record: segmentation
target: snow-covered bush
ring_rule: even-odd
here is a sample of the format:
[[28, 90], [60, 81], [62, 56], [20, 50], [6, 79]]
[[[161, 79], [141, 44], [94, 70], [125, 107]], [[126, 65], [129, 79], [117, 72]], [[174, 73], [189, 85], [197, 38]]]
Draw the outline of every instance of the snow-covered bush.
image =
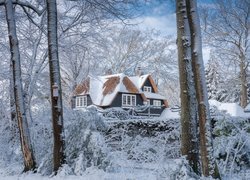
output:
[[30, 117], [29, 120], [29, 126], [31, 141], [34, 153], [37, 166], [37, 171], [42, 174], [44, 175], [48, 175], [52, 173], [53, 167], [53, 140], [51, 114], [51, 110], [50, 106], [48, 102], [44, 103], [45, 102], [41, 103], [38, 103], [33, 106], [32, 107], [32, 121]]
[[18, 132], [16, 128], [13, 127], [13, 123], [10, 122], [10, 121], [4, 112], [3, 110], [0, 117], [0, 167], [4, 168], [5, 173], [11, 175], [15, 174], [23, 170], [22, 167], [23, 162]]
[[245, 118], [240, 118], [232, 117], [227, 114], [218, 113], [220, 114], [214, 117], [215, 121], [213, 132], [214, 138], [215, 136], [214, 143], [214, 152], [219, 164], [220, 170], [222, 174], [230, 174], [245, 170], [250, 168], [250, 126], [249, 119]]
[[126, 159], [136, 161], [134, 162], [142, 163], [157, 162], [162, 161], [167, 158], [173, 158], [180, 157], [180, 153], [179, 132], [179, 123], [174, 119], [170, 119], [167, 121], [147, 120], [145, 119], [143, 120], [119, 121], [110, 123], [110, 128], [106, 136], [106, 140], [107, 144], [111, 147], [113, 151], [120, 151], [124, 155]]
[[85, 111], [78, 110], [80, 111], [69, 111], [66, 113], [67, 115], [65, 118], [65, 131], [66, 143], [65, 141], [66, 149], [65, 151], [66, 155], [66, 160], [69, 167], [71, 167], [72, 172], [67, 173], [72, 173], [77, 175], [81, 175], [88, 167], [95, 166], [99, 168], [104, 169], [108, 166], [109, 162], [108, 155], [109, 150], [105, 143], [104, 136], [103, 138], [103, 133], [107, 128], [107, 127], [102, 119], [102, 115], [101, 117], [93, 106]]
[[104, 118], [109, 119], [116, 119], [125, 120], [130, 118], [131, 116], [130, 117], [129, 112], [119, 107], [115, 107], [113, 108], [109, 108], [105, 110], [102, 111], [102, 113], [104, 117]]

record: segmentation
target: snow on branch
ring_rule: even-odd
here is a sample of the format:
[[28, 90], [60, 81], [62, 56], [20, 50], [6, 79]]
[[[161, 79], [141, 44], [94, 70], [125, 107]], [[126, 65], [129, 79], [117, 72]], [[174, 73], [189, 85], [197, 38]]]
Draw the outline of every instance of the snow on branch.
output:
[[[22, 7], [25, 7], [31, 9], [40, 16], [41, 16], [44, 11], [45, 11], [46, 7], [45, 7], [42, 9], [41, 10], [37, 8], [28, 2], [27, 1], [13, 0], [13, 2], [11, 3], [19, 5]], [[0, 0], [0, 6], [4, 5], [5, 4], [5, 0]]]

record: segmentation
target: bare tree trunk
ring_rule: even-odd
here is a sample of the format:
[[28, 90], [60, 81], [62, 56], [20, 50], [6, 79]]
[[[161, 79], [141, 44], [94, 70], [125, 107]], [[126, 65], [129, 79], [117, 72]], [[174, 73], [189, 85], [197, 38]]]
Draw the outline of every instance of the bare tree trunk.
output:
[[17, 122], [16, 117], [16, 113], [15, 102], [14, 89], [13, 74], [13, 65], [11, 61], [10, 70], [10, 91], [9, 89], [10, 95], [10, 105], [11, 121], [12, 123]]
[[57, 13], [56, 0], [47, 0], [47, 10], [48, 32], [48, 43], [49, 57], [50, 79], [51, 96], [52, 108], [52, 119], [53, 123], [54, 145], [54, 170], [56, 174], [58, 170], [64, 162], [65, 161], [64, 148], [63, 125], [63, 114], [61, 84], [60, 70], [59, 66], [58, 49], [57, 26]]
[[240, 67], [240, 78], [241, 86], [240, 101], [240, 106], [244, 108], [247, 106], [247, 101], [248, 97], [247, 92], [247, 74], [246, 72], [247, 68], [245, 66], [245, 62], [244, 57], [239, 57], [241, 58]]
[[11, 141], [10, 148], [17, 143], [18, 143], [18, 139], [20, 139], [20, 136], [17, 134], [19, 133], [18, 128], [18, 124], [16, 108], [15, 98], [14, 87], [13, 68], [13, 64], [11, 60], [10, 63], [10, 75], [9, 79], [10, 83], [9, 89], [10, 99], [10, 125], [11, 137]]
[[10, 79], [9, 77], [10, 83], [9, 91], [10, 93], [10, 120], [11, 120], [10, 124], [13, 137], [14, 139], [15, 137], [15, 136], [17, 132], [17, 119], [16, 115], [17, 115], [16, 111], [15, 102], [14, 85], [13, 70], [14, 72], [13, 68], [13, 64], [11, 60], [10, 65]]
[[189, 23], [191, 34], [191, 38], [192, 60], [192, 64], [194, 75], [194, 79], [196, 92], [196, 96], [198, 103], [199, 128], [200, 140], [200, 149], [202, 168], [202, 172], [204, 176], [208, 176], [212, 175], [215, 178], [220, 178], [219, 174], [218, 169], [216, 165], [215, 160], [213, 157], [213, 148], [211, 130], [211, 119], [209, 110], [209, 106], [207, 94], [207, 90], [205, 78], [205, 73], [203, 60], [202, 53], [202, 42], [201, 37], [200, 24], [198, 15], [197, 10], [197, 4], [196, 0], [186, 0], [187, 4], [187, 8]]
[[35, 160], [30, 140], [30, 136], [29, 132], [27, 119], [25, 111], [24, 97], [22, 84], [21, 73], [20, 56], [17, 36], [16, 31], [16, 26], [13, 7], [12, 0], [6, 0], [5, 2], [6, 18], [8, 27], [9, 39], [11, 55], [11, 65], [13, 65], [13, 81], [15, 101], [17, 116], [19, 130], [21, 143], [21, 146], [24, 159], [24, 167], [25, 165], [24, 171], [34, 170], [36, 166]]
[[177, 30], [178, 57], [179, 69], [180, 86], [181, 92], [180, 91], [181, 103], [181, 151], [182, 155], [186, 155], [190, 165], [197, 174], [200, 174], [199, 163], [198, 149], [197, 128], [197, 105], [194, 84], [193, 80], [192, 65], [190, 41], [190, 31], [187, 18], [186, 4], [185, 0], [176, 0]]

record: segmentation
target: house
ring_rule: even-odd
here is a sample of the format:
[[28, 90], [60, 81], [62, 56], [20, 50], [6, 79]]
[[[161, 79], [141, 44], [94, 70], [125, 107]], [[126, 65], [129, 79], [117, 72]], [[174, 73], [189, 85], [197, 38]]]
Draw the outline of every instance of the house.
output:
[[139, 115], [146, 115], [159, 116], [162, 112], [168, 105], [166, 98], [158, 93], [158, 90], [154, 81], [150, 74], [138, 76], [132, 76], [130, 77], [124, 74], [116, 74], [112, 75], [92, 77], [89, 77], [75, 88], [72, 104], [72, 108], [77, 109], [86, 107], [90, 105], [94, 105], [100, 107], [104, 109], [116, 107], [120, 107], [126, 110], [132, 109]]

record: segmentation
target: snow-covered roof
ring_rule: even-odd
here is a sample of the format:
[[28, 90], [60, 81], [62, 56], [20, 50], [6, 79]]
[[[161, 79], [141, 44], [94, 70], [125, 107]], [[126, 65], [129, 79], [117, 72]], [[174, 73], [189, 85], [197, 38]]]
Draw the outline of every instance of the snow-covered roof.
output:
[[118, 92], [133, 93], [137, 93], [137, 94], [141, 93], [135, 85], [129, 79], [126, 75], [122, 74], [117, 74], [113, 75], [105, 76], [92, 77], [90, 80], [90, 90], [89, 92], [92, 100], [94, 104], [102, 106], [107, 106], [111, 104], [113, 100], [116, 96]]
[[144, 92], [144, 93], [146, 97], [146, 98], [151, 99], [155, 99], [164, 100], [167, 99], [163, 96], [159, 94], [155, 93], [148, 92]]
[[142, 87], [146, 80], [150, 75], [151, 74], [145, 74], [147, 75], [135, 76], [129, 77], [132, 82], [140, 89]]
[[[167, 107], [167, 102], [165, 97], [159, 94], [155, 93], [142, 92], [141, 88], [145, 82], [147, 78], [151, 78], [150, 74], [139, 76], [134, 76], [130, 77], [122, 73], [121, 74], [117, 74], [102, 76], [90, 77], [75, 88], [75, 95], [84, 95], [89, 94], [92, 100], [93, 104], [100, 106], [109, 106], [119, 92], [136, 94], [140, 94], [141, 95], [143, 100], [146, 102], [147, 98], [152, 99], [156, 99], [165, 100], [164, 102]], [[157, 92], [157, 90], [155, 87], [155, 92]]]
[[217, 110], [223, 111], [229, 114], [234, 117], [250, 117], [250, 114], [249, 113], [245, 113], [243, 108], [236, 103], [222, 103], [215, 100], [209, 100], [210, 107], [211, 106], [215, 106], [219, 109]]

